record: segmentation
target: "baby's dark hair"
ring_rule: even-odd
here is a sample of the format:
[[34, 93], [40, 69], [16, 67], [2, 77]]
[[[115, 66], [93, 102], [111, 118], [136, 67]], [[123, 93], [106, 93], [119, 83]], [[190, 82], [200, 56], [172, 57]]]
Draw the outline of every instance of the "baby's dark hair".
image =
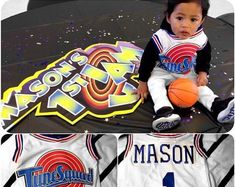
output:
[[202, 15], [204, 19], [205, 15], [206, 17], [210, 6], [209, 1], [210, 0], [168, 0], [167, 6], [167, 10], [164, 12], [167, 13], [168, 17], [171, 15], [177, 5], [181, 3], [186, 3], [195, 2], [201, 5], [202, 9]]

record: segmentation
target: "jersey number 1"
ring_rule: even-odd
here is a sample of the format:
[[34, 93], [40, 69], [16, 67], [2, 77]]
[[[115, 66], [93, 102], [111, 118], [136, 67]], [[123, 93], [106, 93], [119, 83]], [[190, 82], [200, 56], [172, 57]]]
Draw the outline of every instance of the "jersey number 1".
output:
[[163, 186], [166, 187], [175, 187], [174, 178], [174, 173], [172, 172], [168, 172], [163, 179]]

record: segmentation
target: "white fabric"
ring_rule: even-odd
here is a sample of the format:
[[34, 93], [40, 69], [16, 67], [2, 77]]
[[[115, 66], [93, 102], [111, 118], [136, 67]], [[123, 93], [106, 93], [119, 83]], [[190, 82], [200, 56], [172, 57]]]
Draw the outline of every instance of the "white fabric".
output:
[[[217, 141], [220, 136], [213, 134], [203, 134], [202, 142], [196, 137], [201, 137], [201, 135], [187, 134], [173, 134], [149, 134], [151, 135], [143, 134], [135, 134], [129, 135], [128, 139], [120, 139], [118, 143], [118, 150], [119, 154], [126, 149], [124, 160], [119, 164], [118, 171], [118, 187], [128, 186], [143, 187], [150, 187], [154, 186], [161, 187], [165, 187], [163, 184], [164, 179], [169, 179], [174, 181], [174, 185], [167, 185], [177, 187], [218, 187], [221, 181], [227, 174], [229, 170], [234, 164], [233, 159], [234, 155], [233, 150], [234, 145], [232, 136], [225, 139], [213, 152], [208, 159], [205, 152], [211, 145]], [[194, 156], [193, 157], [193, 162], [186, 161], [186, 153], [183, 149], [193, 147]], [[154, 162], [154, 150], [149, 148], [152, 147], [154, 146], [156, 151], [155, 153], [158, 163]], [[173, 151], [174, 147], [181, 147], [182, 153]], [[226, 187], [230, 187], [233, 182], [233, 178], [227, 182]], [[148, 162], [149, 154], [151, 152], [151, 162]], [[177, 163], [173, 160], [180, 160], [183, 162]], [[136, 151], [137, 146], [141, 151]], [[195, 137], [197, 141], [193, 141]], [[165, 163], [161, 161], [165, 159]], [[168, 175], [171, 173], [173, 176]]]
[[[117, 138], [113, 135], [109, 134], [105, 134], [95, 143], [97, 150], [100, 157], [99, 162], [99, 170], [100, 174], [108, 168], [110, 163], [116, 158], [117, 154]], [[111, 187], [109, 186], [116, 187], [117, 185], [117, 167], [115, 166], [108, 174], [103, 180], [101, 183], [101, 187]]]
[[[221, 144], [216, 148], [207, 160], [209, 169], [212, 176], [216, 184], [217, 187], [224, 178], [225, 174], [229, 172], [228, 171], [234, 164], [234, 142], [233, 138], [230, 134], [226, 139], [225, 138]], [[215, 134], [211, 135], [204, 135], [204, 147], [206, 146], [210, 147], [214, 142], [213, 140], [217, 140], [224, 135], [218, 134]], [[226, 186], [227, 187], [234, 187], [234, 175], [231, 180], [229, 180]]]
[[[198, 153], [195, 148], [194, 141], [194, 136], [190, 134], [181, 136], [176, 138], [164, 137], [156, 137], [144, 134], [133, 134], [133, 145], [127, 155], [124, 159], [119, 165], [118, 172], [118, 186], [121, 187], [125, 186], [146, 187], [150, 187], [155, 186], [160, 187], [164, 187], [164, 180], [168, 179], [174, 181], [174, 187], [212, 187], [211, 185], [208, 168], [205, 163], [205, 158], [201, 157]], [[183, 150], [185, 146], [186, 148], [193, 147], [194, 156], [193, 157], [193, 163], [189, 162], [185, 164], [185, 156], [184, 151], [182, 151], [182, 154], [176, 156], [181, 156], [182, 162], [176, 164], [173, 160], [173, 152], [174, 146], [178, 146]], [[152, 155], [150, 164], [148, 161], [149, 147], [154, 145], [156, 149], [156, 155], [158, 163], [154, 162], [153, 156]], [[140, 148], [143, 147], [144, 153], [144, 162], [142, 162], [142, 155], [137, 153], [136, 152], [136, 147]], [[161, 159], [166, 160], [170, 160], [167, 162], [162, 162]], [[170, 178], [170, 173], [174, 174]], [[177, 157], [178, 160], [181, 157]], [[164, 152], [162, 154], [161, 150]], [[153, 154], [153, 151], [150, 152]]]
[[[93, 171], [93, 185], [88, 186], [100, 187], [99, 174], [98, 166], [98, 162], [89, 152], [88, 147], [86, 144], [86, 139], [87, 135], [83, 134], [77, 134], [72, 138], [67, 141], [59, 142], [53, 142], [39, 139], [32, 135], [28, 134], [22, 134], [23, 143], [22, 152], [17, 160], [18, 161], [13, 161], [15, 151], [16, 147], [15, 135], [11, 136], [7, 141], [0, 146], [1, 159], [0, 170], [0, 180], [3, 186], [9, 179], [14, 172], [18, 172], [23, 169], [31, 168], [35, 168], [40, 159], [45, 159], [45, 163], [48, 163], [51, 168], [52, 168], [49, 173], [51, 174], [59, 165], [63, 165], [63, 169], [67, 170], [75, 171], [74, 168], [80, 168], [85, 168], [85, 171], [81, 173], [88, 173], [90, 167]], [[25, 176], [18, 176], [12, 187], [25, 187]], [[61, 155], [56, 151], [63, 151], [67, 155], [61, 156], [58, 160], [58, 156], [53, 159], [44, 156], [53, 151], [54, 154], [51, 156], [56, 156]], [[80, 163], [76, 160], [80, 160], [83, 166], [81, 167]], [[61, 158], [66, 161], [60, 161]], [[45, 168], [46, 164], [42, 167]], [[80, 172], [81, 170], [75, 170]], [[33, 175], [37, 175], [36, 173]]]
[[162, 51], [161, 55], [166, 54], [169, 50], [170, 49], [181, 44], [189, 43], [190, 44], [194, 44], [198, 46], [200, 50], [201, 49], [205, 46], [206, 42], [207, 44], [208, 39], [206, 35], [203, 30], [204, 29], [201, 29], [195, 33], [195, 35], [189, 38], [185, 39], [181, 39], [177, 38], [173, 35], [169, 34], [166, 30], [162, 29], [160, 29], [154, 33], [153, 36], [157, 36], [159, 40], [159, 43], [162, 47]]
[[178, 38], [174, 35], [172, 35], [165, 30], [161, 29], [157, 31], [157, 32], [153, 34], [152, 39], [154, 42], [159, 51], [159, 55], [160, 61], [156, 65], [160, 67], [167, 70], [169, 72], [184, 74], [185, 74], [192, 70], [194, 67], [196, 63], [197, 53], [198, 51], [202, 50], [207, 43], [207, 37], [204, 32], [202, 28], [198, 31], [195, 34], [189, 38], [185, 39], [180, 39]]

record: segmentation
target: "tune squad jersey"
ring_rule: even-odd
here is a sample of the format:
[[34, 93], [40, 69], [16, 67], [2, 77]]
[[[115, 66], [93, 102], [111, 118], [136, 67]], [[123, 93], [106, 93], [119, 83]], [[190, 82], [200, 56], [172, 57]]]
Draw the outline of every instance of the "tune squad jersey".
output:
[[168, 33], [166, 30], [160, 29], [155, 33], [153, 34], [152, 38], [155, 44], [159, 51], [160, 64], [158, 65], [162, 68], [165, 69], [170, 72], [177, 73], [184, 73], [184, 74], [190, 71], [196, 64], [197, 51], [198, 51], [202, 50], [207, 43], [207, 37], [204, 32], [202, 28], [196, 32], [192, 37], [183, 40], [178, 38], [174, 35]]
[[207, 162], [208, 157], [202, 145], [202, 135], [184, 134], [135, 134], [127, 136], [127, 143], [125, 142], [119, 141], [119, 151], [124, 150], [119, 156], [118, 181], [118, 186], [121, 187], [133, 186], [138, 187], [209, 187], [216, 187], [215, 183], [212, 179]]
[[168, 22], [164, 19], [161, 25], [159, 30], [154, 33], [144, 49], [144, 52], [141, 58], [140, 66], [138, 71], [139, 73], [139, 80], [147, 82], [152, 72], [156, 66], [161, 68], [165, 70], [170, 73], [174, 73], [187, 75], [190, 71], [195, 71], [196, 73], [203, 72], [209, 73], [211, 56], [211, 46], [205, 33], [202, 26], [198, 28], [197, 32], [196, 32], [190, 37], [186, 39], [180, 39], [172, 32], [171, 27]]
[[[3, 185], [8, 186], [10, 179], [15, 177], [15, 182], [10, 186], [23, 187], [54, 187], [58, 186], [81, 187], [86, 187], [91, 186], [96, 187], [100, 187], [98, 167], [98, 161], [99, 157], [92, 143], [92, 135], [87, 135], [73, 134], [57, 138], [52, 137], [39, 134], [23, 134], [19, 135], [14, 135], [6, 142], [1, 147], [1, 156], [5, 160], [1, 159], [1, 181]], [[15, 174], [11, 174], [15, 172]]]

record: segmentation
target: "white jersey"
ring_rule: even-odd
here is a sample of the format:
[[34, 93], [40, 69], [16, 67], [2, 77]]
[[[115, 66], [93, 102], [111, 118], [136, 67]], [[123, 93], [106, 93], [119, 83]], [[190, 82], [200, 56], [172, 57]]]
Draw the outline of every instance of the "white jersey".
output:
[[208, 39], [202, 28], [201, 29], [197, 31], [194, 35], [187, 39], [182, 40], [171, 34], [167, 31], [163, 29], [159, 29], [158, 31], [153, 34], [152, 38], [158, 49], [159, 53], [160, 60], [160, 64], [156, 64], [159, 66], [164, 69], [165, 69], [170, 72], [177, 73], [185, 73], [189, 72], [196, 63], [197, 51], [199, 51], [204, 48], [204, 47], [207, 43]]
[[88, 186], [99, 187], [100, 185], [98, 167], [98, 161], [99, 157], [95, 149], [92, 144], [91, 135], [87, 135], [73, 134], [57, 138], [49, 136], [45, 136], [40, 134], [23, 134], [19, 135], [14, 135], [1, 146], [1, 178], [2, 186], [9, 185], [9, 181], [12, 176], [12, 172], [16, 172], [16, 179], [11, 186], [30, 187], [60, 186], [83, 187]]
[[126, 144], [120, 140], [120, 145], [119, 150], [125, 150], [119, 155], [118, 180], [118, 186], [153, 187], [155, 186], [160, 187], [213, 187], [217, 186], [212, 179], [209, 169], [207, 161], [208, 156], [201, 144], [202, 144], [202, 135], [184, 134], [135, 134], [131, 135], [128, 135], [128, 140]]

